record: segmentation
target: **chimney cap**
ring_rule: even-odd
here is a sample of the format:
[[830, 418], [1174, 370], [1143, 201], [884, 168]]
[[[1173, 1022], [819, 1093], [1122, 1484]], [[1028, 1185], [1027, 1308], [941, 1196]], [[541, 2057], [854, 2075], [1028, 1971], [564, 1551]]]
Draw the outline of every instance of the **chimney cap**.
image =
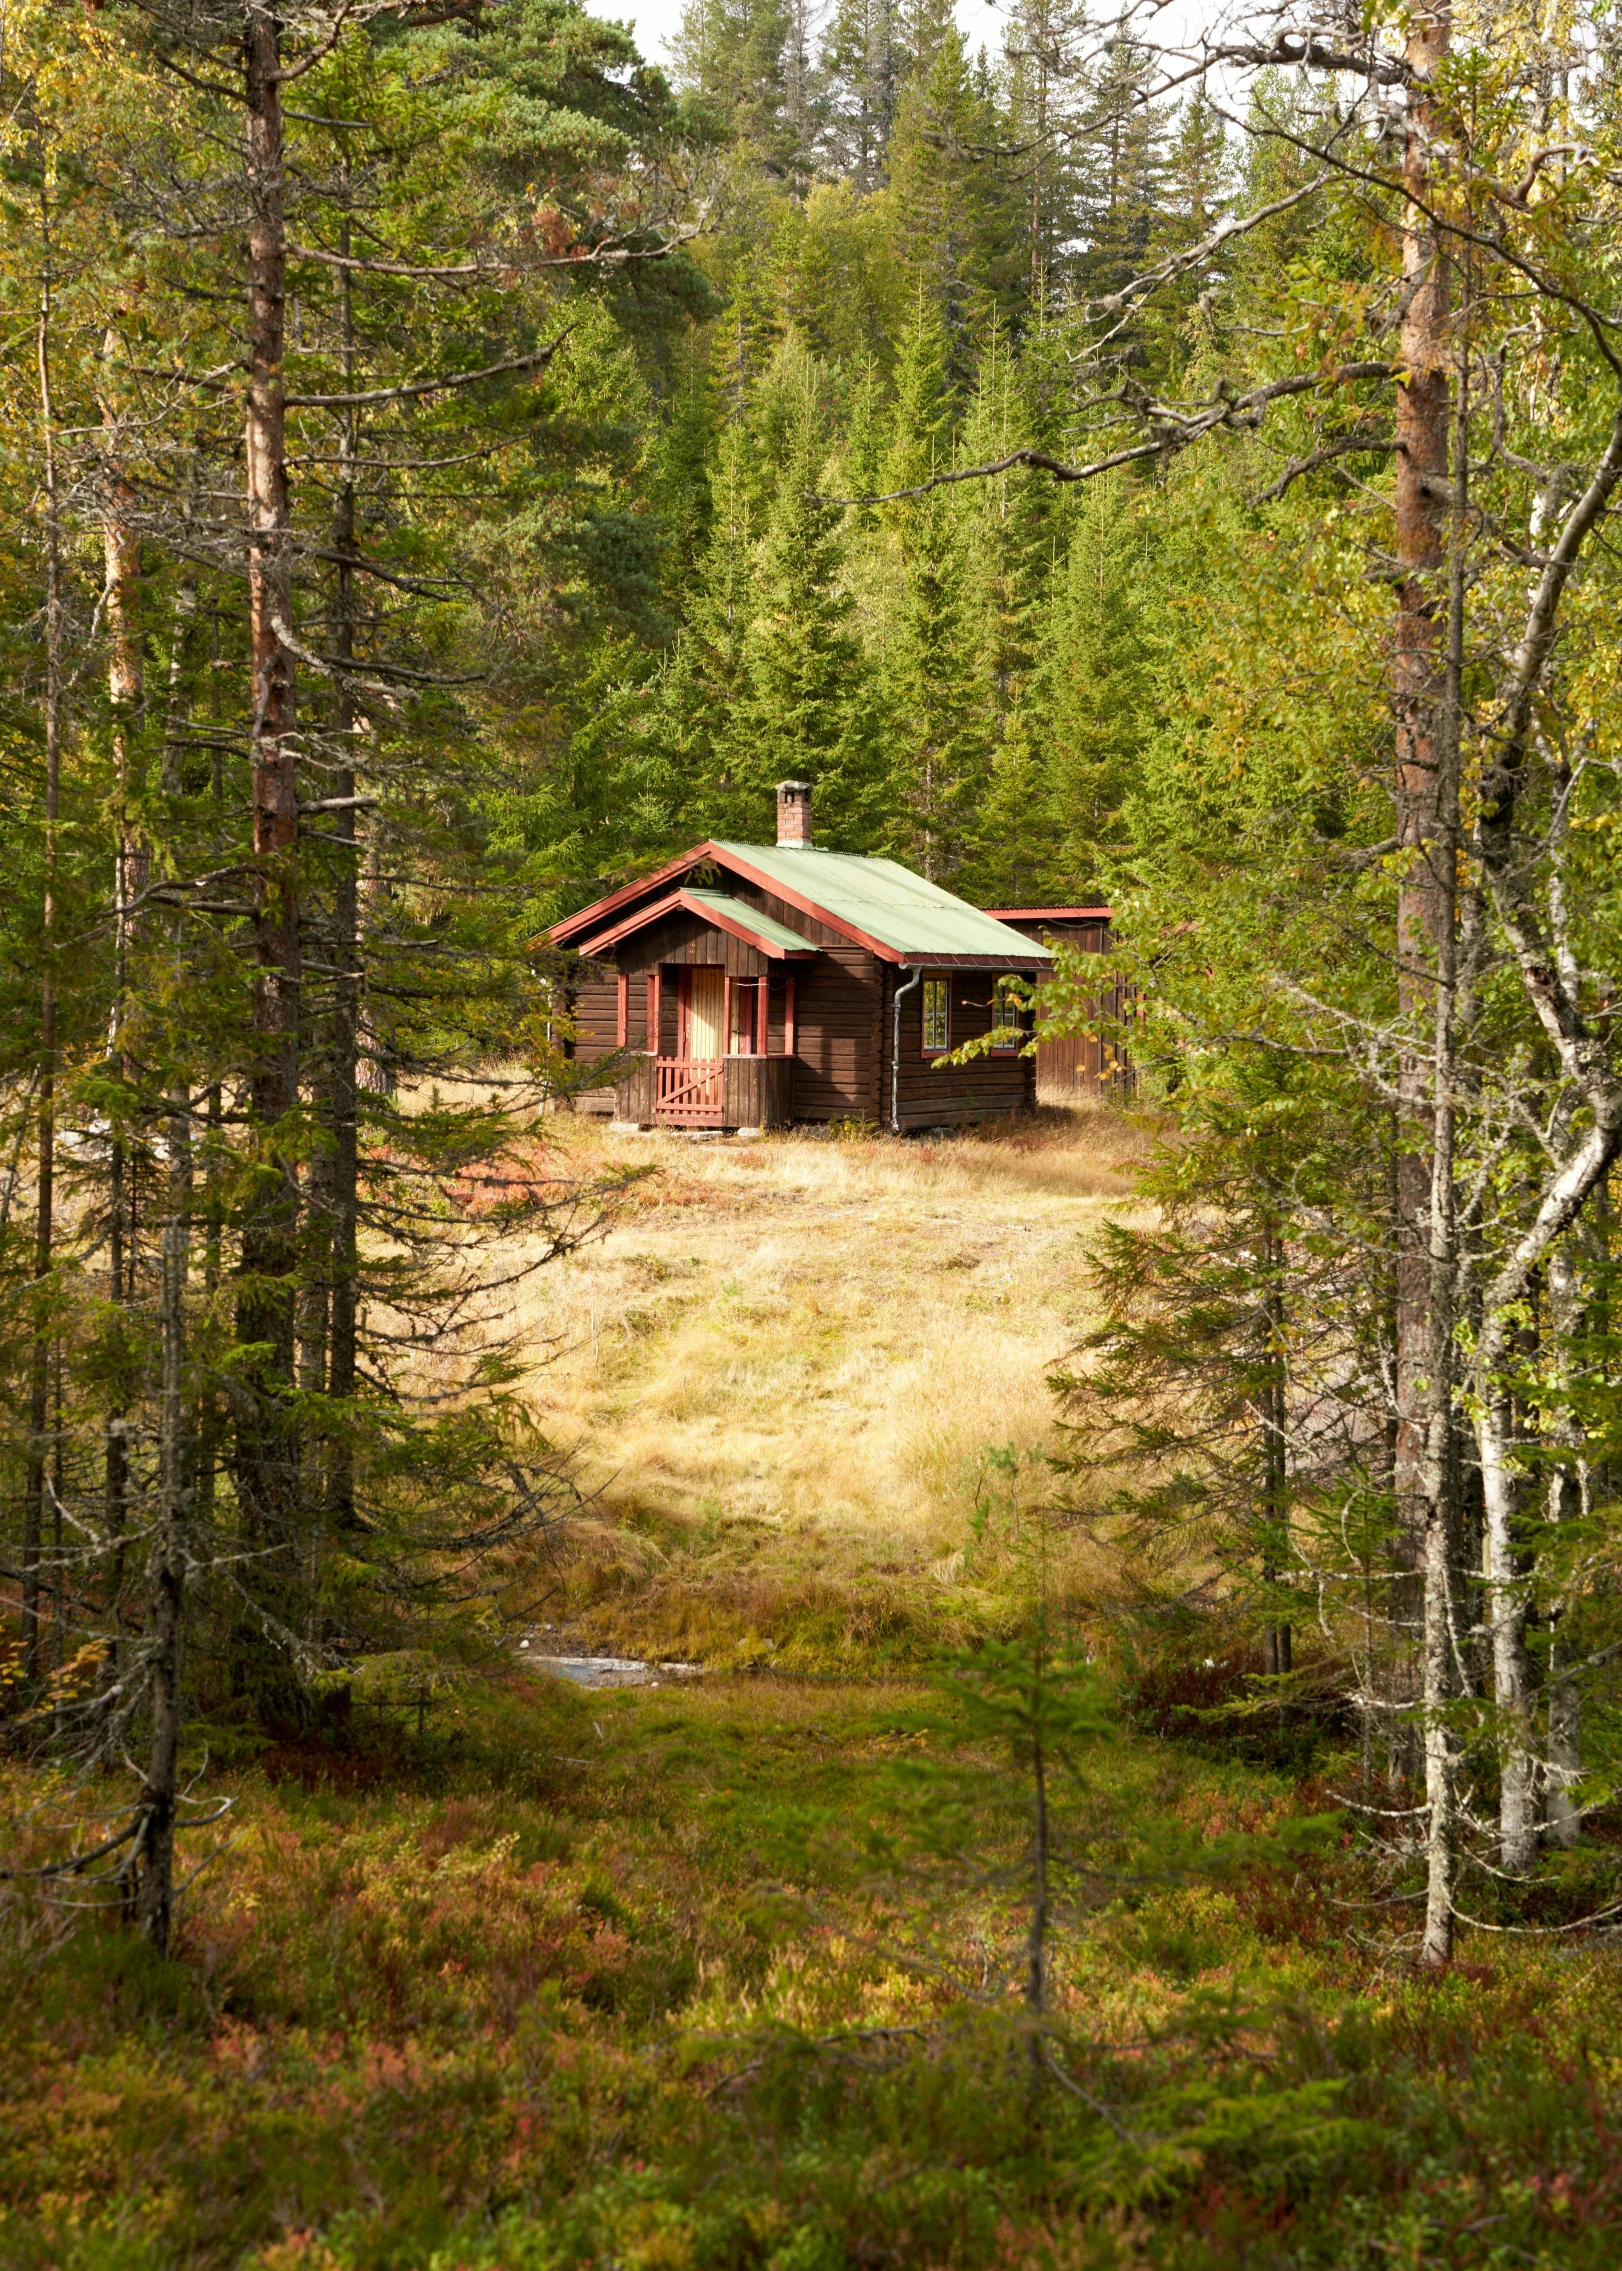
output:
[[777, 843], [779, 847], [806, 848], [812, 843], [812, 784], [804, 780], [789, 779], [778, 782], [776, 791], [777, 811]]

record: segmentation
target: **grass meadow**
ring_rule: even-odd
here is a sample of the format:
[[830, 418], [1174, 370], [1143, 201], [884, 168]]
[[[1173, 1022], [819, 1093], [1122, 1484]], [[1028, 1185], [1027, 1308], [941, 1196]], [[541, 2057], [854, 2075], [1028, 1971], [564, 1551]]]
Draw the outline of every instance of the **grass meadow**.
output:
[[577, 1528], [557, 1617], [588, 1643], [718, 1663], [774, 1654], [787, 1666], [824, 1670], [907, 1657], [998, 1612], [998, 1539], [965, 1554], [990, 1505], [1041, 1494], [1046, 1478], [1029, 1463], [1055, 1436], [1046, 1372], [1087, 1322], [1079, 1263], [1105, 1207], [1129, 1204], [1137, 1132], [1118, 1115], [1051, 1113], [977, 1136], [932, 1143], [778, 1137], [748, 1144], [693, 1143], [677, 1135], [614, 1136], [592, 1122], [574, 1122], [565, 1140], [583, 1164], [605, 1156], [654, 1169], [611, 1236], [529, 1282], [523, 1319], [541, 1408], [558, 1439], [577, 1445], [594, 1504]]

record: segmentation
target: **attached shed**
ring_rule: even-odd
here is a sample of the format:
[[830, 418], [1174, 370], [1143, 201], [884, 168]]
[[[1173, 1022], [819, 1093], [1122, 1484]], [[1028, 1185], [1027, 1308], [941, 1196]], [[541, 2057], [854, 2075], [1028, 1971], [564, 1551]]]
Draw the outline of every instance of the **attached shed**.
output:
[[[1134, 1071], [1128, 1051], [1102, 1033], [1106, 1025], [1120, 1026], [1130, 1016], [1134, 995], [1117, 969], [1101, 961], [1098, 989], [1089, 1006], [1087, 1030], [1051, 1039], [1043, 1033], [1043, 1008], [1039, 989], [1035, 1009], [1038, 1043], [1035, 1060], [1037, 1097], [1043, 1103], [1066, 1103], [1082, 1097], [1120, 1097], [1132, 1093]], [[1032, 940], [1102, 957], [1110, 956], [1112, 910], [1107, 904], [1061, 907], [1024, 907], [987, 910], [997, 919]]]
[[[574, 1010], [575, 1056], [590, 1063], [616, 1051], [632, 1052], [614, 1090], [582, 1091], [578, 1105], [643, 1125], [734, 1128], [862, 1118], [896, 1130], [973, 1123], [1033, 1107], [1037, 1066], [1028, 1054], [1029, 1016], [1001, 981], [1038, 978], [1052, 963], [1051, 950], [891, 860], [822, 851], [811, 842], [811, 791], [805, 783], [785, 782], [778, 789], [778, 841], [772, 847], [712, 839], [555, 926], [550, 938], [583, 958]], [[995, 1031], [998, 1039], [986, 1053], [955, 1067], [941, 1061], [966, 1041]]]

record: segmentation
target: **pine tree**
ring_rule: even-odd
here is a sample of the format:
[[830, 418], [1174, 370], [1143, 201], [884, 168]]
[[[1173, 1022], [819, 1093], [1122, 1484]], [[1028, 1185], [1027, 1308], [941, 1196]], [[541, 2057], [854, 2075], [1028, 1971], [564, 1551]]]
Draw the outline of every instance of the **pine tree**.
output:
[[1071, 0], [1018, 0], [1005, 36], [1006, 110], [1005, 141], [1023, 153], [1016, 185], [1020, 188], [1026, 244], [1026, 305], [1032, 319], [1043, 309], [1060, 277], [1062, 263], [1079, 232], [1079, 185], [1072, 151], [1082, 70], [1078, 54], [1086, 27], [1084, 17]]
[[784, 64], [792, 26], [789, 0], [690, 0], [674, 45], [679, 80], [701, 99], [723, 132], [779, 165], [792, 167], [796, 154], [795, 131], [788, 118]]
[[1050, 849], [1052, 887], [1064, 895], [1097, 896], [1111, 852], [1121, 843], [1123, 806], [1135, 785], [1136, 765], [1154, 721], [1153, 655], [1149, 634], [1152, 598], [1145, 518], [1136, 511], [1119, 475], [1089, 485], [1077, 514], [1044, 639], [1037, 702], [1044, 738], [1043, 836]]
[[808, 390], [801, 398], [785, 447], [778, 490], [755, 565], [753, 618], [747, 637], [747, 693], [741, 722], [748, 759], [736, 782], [751, 822], [741, 832], [754, 833], [770, 811], [772, 786], [778, 779], [803, 774], [815, 783], [819, 838], [835, 849], [866, 849], [881, 827], [886, 799], [875, 693], [860, 643], [852, 631], [853, 601], [841, 588], [842, 553], [837, 510], [817, 501], [822, 457], [814, 405]]
[[750, 436], [741, 416], [724, 428], [718, 465], [711, 482], [713, 516], [709, 540], [688, 599], [686, 623], [652, 690], [640, 770], [643, 791], [667, 810], [672, 834], [722, 832], [735, 824], [740, 808], [740, 777], [750, 764], [741, 721], [748, 686], [746, 644], [755, 609], [754, 553], [759, 528]]
[[1147, 100], [1146, 86], [1153, 68], [1151, 56], [1123, 33], [1111, 40], [1093, 81], [1077, 146], [1081, 217], [1087, 244], [1078, 266], [1079, 278], [1090, 295], [1116, 291], [1145, 266], [1159, 221], [1168, 105]]
[[956, 23], [931, 6], [920, 11], [914, 27], [918, 61], [898, 110], [891, 155], [891, 178], [897, 239], [916, 286], [926, 295], [944, 334], [954, 378], [968, 376], [970, 336], [977, 302], [992, 291], [1005, 290], [1014, 271], [1006, 215], [999, 209], [998, 184], [982, 152], [996, 141], [996, 120], [978, 89]]
[[[892, 825], [894, 847], [933, 880], [951, 880], [960, 866], [992, 759], [993, 714], [990, 693], [978, 669], [967, 549], [959, 517], [943, 491], [885, 508], [896, 583], [883, 660], [897, 806]], [[885, 488], [906, 488], [950, 461], [952, 395], [946, 379], [944, 333], [933, 308], [921, 290], [914, 323], [900, 358]]]
[[850, 179], [860, 194], [869, 195], [887, 179], [890, 144], [900, 92], [900, 71], [893, 0], [839, 0], [824, 40], [820, 63], [829, 98], [823, 148], [837, 170]]

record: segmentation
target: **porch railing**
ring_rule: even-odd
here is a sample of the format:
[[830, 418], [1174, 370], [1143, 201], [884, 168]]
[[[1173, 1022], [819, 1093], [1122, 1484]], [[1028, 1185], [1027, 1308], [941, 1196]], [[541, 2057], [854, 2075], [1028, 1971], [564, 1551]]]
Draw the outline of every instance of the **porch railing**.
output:
[[635, 1059], [616, 1088], [616, 1117], [641, 1126], [663, 1124], [681, 1127], [782, 1127], [793, 1123], [794, 1060], [786, 1057], [738, 1056], [701, 1060], [645, 1056]]

